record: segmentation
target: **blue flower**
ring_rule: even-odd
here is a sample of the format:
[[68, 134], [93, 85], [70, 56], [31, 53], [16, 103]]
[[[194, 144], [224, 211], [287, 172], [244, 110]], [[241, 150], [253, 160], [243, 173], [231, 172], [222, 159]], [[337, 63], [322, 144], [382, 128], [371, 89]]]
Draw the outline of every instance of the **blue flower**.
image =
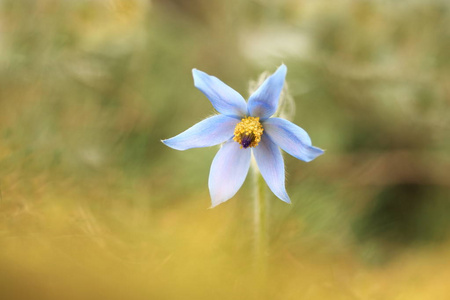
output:
[[176, 150], [186, 150], [191, 148], [208, 147], [224, 143], [213, 160], [209, 177], [209, 189], [213, 207], [228, 200], [234, 196], [243, 184], [249, 170], [252, 152], [262, 175], [272, 192], [283, 201], [291, 203], [285, 188], [285, 175], [284, 162], [279, 147], [289, 154], [301, 160], [309, 162], [325, 152], [321, 149], [312, 146], [311, 139], [305, 130], [287, 120], [275, 117], [270, 118], [276, 111], [287, 71], [287, 67], [283, 64], [251, 95], [247, 103], [241, 95], [217, 78], [196, 69], [192, 71], [195, 85], [211, 102], [213, 106], [220, 114], [207, 118], [174, 137], [161, 142]]

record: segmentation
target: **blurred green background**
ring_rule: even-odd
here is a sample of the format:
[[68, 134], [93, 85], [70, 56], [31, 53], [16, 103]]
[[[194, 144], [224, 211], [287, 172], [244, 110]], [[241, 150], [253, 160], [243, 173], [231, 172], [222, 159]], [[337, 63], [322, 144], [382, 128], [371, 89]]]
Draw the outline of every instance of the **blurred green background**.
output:
[[[447, 0], [409, 1], [241, 0], [0, 0], [0, 299], [269, 299], [450, 299], [450, 288], [446, 285], [450, 274], [450, 154], [450, 4]], [[282, 62], [288, 66], [287, 82], [297, 107], [293, 121], [308, 131], [315, 145], [328, 151], [308, 165], [285, 154], [287, 169], [287, 189], [294, 204], [287, 205], [270, 194], [270, 248], [267, 283], [262, 282], [253, 266], [252, 182], [249, 177], [235, 198], [211, 210], [206, 178], [217, 147], [179, 152], [164, 146], [159, 140], [173, 136], [215, 112], [206, 97], [194, 87], [190, 69], [197, 68], [221, 79], [247, 98], [249, 80], [256, 80], [262, 71], [273, 72]]]

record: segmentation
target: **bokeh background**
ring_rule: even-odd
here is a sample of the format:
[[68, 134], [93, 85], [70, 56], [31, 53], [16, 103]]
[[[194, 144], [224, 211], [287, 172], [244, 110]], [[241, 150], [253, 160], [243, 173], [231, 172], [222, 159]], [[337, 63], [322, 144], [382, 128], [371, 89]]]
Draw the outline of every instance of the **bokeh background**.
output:
[[[450, 240], [450, 2], [443, 0], [366, 1], [284, 0], [189, 0], [0, 0], [0, 299], [426, 299], [450, 299]], [[264, 71], [273, 72], [283, 61], [288, 67], [287, 81], [296, 106], [293, 121], [308, 131], [315, 145], [327, 150], [326, 154], [307, 164], [286, 155], [287, 189], [294, 204], [288, 206], [270, 193], [268, 276], [262, 280], [254, 266], [252, 183], [249, 179], [234, 198], [211, 211], [207, 185], [209, 167], [218, 147], [179, 152], [164, 146], [159, 140], [173, 136], [215, 112], [209, 102], [194, 86], [190, 70], [194, 67], [218, 77], [247, 97], [248, 85]]]

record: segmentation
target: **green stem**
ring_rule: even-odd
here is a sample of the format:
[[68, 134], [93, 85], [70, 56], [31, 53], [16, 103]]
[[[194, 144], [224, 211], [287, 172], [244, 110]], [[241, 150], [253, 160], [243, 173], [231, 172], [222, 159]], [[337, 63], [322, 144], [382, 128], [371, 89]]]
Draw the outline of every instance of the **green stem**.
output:
[[266, 269], [266, 264], [268, 248], [267, 221], [267, 212], [268, 210], [266, 198], [266, 187], [265, 182], [263, 178], [256, 165], [257, 164], [253, 164], [254, 188], [255, 189], [254, 196], [254, 217], [255, 239], [255, 260], [257, 268], [264, 273]]

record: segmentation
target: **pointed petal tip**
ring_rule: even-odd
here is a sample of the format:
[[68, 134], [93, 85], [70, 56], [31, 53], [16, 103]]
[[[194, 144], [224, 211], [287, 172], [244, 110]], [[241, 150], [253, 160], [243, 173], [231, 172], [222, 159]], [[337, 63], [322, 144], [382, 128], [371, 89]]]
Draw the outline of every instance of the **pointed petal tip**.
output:
[[170, 146], [167, 141], [170, 139], [161, 139], [160, 141], [165, 145], [170, 147]]
[[170, 141], [174, 138], [168, 138], [170, 139], [161, 140], [162, 143], [167, 146], [173, 149], [181, 151], [186, 150], [175, 146], [175, 144]]
[[277, 195], [278, 198], [284, 202], [288, 204], [291, 204], [291, 201], [288, 195], [286, 194], [288, 193], [284, 193], [284, 194], [279, 196]]
[[206, 73], [195, 68], [192, 69], [192, 74], [194, 82], [194, 85], [197, 89], [202, 83], [202, 76], [210, 76], [206, 74]]
[[324, 154], [326, 150], [318, 147], [312, 146], [310, 147], [314, 149], [317, 154], [318, 152], [318, 156]]
[[211, 206], [207, 209], [212, 209], [226, 202], [231, 199], [234, 195], [231, 197], [227, 199], [216, 195], [217, 196], [214, 196], [210, 194], [211, 202]]
[[[317, 147], [311, 146], [310, 145], [308, 151], [308, 155], [307, 157], [303, 157], [303, 159], [305, 162], [309, 162], [324, 154], [325, 152], [326, 151], [322, 149]], [[300, 159], [302, 158], [296, 157]]]
[[283, 63], [282, 63], [273, 74], [277, 74], [278, 76], [282, 76], [283, 78], [283, 84], [287, 73], [287, 66]]
[[213, 209], [220, 205], [221, 204], [225, 202], [226, 201], [221, 201], [223, 202], [213, 203], [212, 201], [210, 208], [209, 206], [208, 211], [209, 209]]
[[199, 78], [198, 78], [203, 72], [195, 68], [192, 69], [192, 74], [194, 81], [194, 86], [198, 87], [197, 86], [198, 81], [199, 83]]
[[164, 139], [166, 140], [161, 140], [162, 143], [170, 148], [175, 149], [173, 150], [184, 151], [189, 149], [191, 148], [184, 147], [178, 143], [176, 137], [172, 137], [174, 138]]
[[168, 139], [163, 139], [165, 140], [160, 140], [163, 144], [171, 148], [172, 148], [168, 142], [167, 143]]

